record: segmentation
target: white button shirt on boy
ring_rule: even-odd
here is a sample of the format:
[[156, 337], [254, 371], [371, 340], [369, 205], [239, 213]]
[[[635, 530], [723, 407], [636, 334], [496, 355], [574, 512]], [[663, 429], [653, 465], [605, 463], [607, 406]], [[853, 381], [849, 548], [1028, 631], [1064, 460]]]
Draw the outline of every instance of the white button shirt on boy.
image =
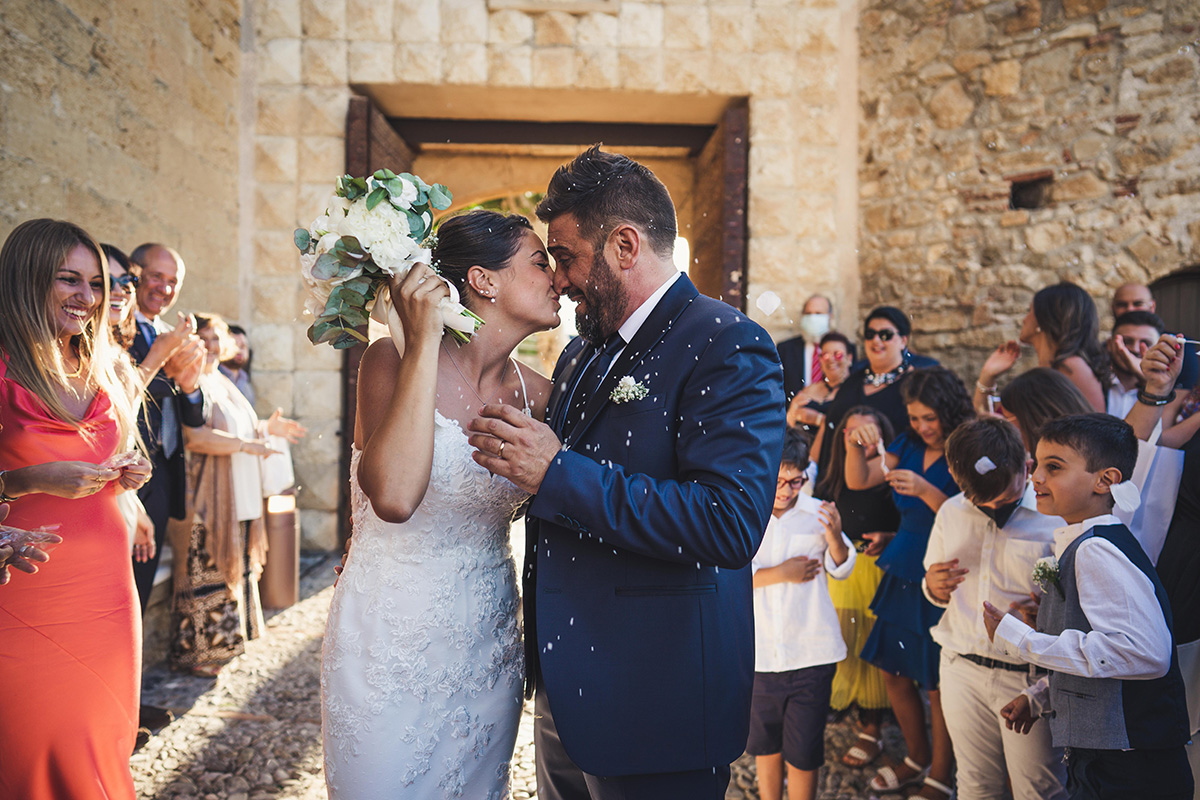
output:
[[[755, 671], [760, 672], [781, 672], [837, 662], [845, 658], [847, 653], [838, 618], [830, 597], [824, 574], [818, 574], [814, 580], [801, 583], [787, 582], [755, 588], [753, 596], [755, 627]], [[798, 555], [821, 560], [824, 572], [834, 579], [844, 580], [853, 570], [856, 552], [849, 538], [840, 534], [850, 553], [841, 565], [835, 565], [828, 552], [824, 525], [818, 515], [822, 502], [804, 494], [798, 494], [795, 505], [778, 517], [771, 515], [761, 545], [752, 562], [753, 571], [777, 566]]]
[[1029, 672], [980, 665], [961, 656], [965, 654], [1020, 665], [1020, 659], [1005, 655], [989, 643], [980, 608], [985, 600], [1005, 610], [1012, 601], [1026, 600], [1035, 588], [1031, 575], [1036, 559], [1052, 554], [1055, 529], [1065, 523], [1061, 518], [1042, 515], [1036, 511], [1036, 495], [1029, 484], [1019, 504], [1002, 528], [960, 493], [945, 502], [937, 514], [924, 561], [927, 571], [932, 564], [959, 559], [958, 568], [969, 570], [945, 604], [933, 598], [923, 580], [922, 587], [929, 601], [948, 609], [930, 635], [942, 648], [940, 671], [941, 702], [956, 756], [958, 798], [966, 800], [1000, 797], [1009, 778], [1015, 800], [1058, 800], [1066, 797], [1062, 751], [1052, 748], [1049, 726], [1042, 720], [1026, 736], [1008, 729], [998, 711], [1033, 682]]

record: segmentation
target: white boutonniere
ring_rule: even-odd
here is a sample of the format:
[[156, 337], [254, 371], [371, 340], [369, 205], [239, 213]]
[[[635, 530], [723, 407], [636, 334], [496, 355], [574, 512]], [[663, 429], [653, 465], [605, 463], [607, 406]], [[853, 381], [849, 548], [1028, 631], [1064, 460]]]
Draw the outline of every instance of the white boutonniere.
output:
[[648, 394], [648, 388], [642, 383], [637, 381], [631, 376], [628, 375], [621, 378], [618, 384], [613, 390], [610, 396], [610, 400], [615, 403], [624, 403], [630, 401], [644, 399]]
[[1060, 576], [1058, 560], [1053, 556], [1039, 558], [1035, 563], [1032, 573], [1032, 579], [1044, 592], [1048, 592], [1051, 584], [1057, 589], [1060, 595], [1064, 595], [1060, 583]]

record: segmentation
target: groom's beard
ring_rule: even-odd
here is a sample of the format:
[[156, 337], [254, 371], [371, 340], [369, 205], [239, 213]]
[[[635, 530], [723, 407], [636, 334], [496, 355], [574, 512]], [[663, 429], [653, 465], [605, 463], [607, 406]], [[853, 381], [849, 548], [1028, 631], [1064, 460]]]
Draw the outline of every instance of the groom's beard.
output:
[[583, 294], [586, 306], [586, 312], [576, 311], [576, 327], [583, 338], [596, 345], [602, 344], [618, 327], [625, 315], [628, 299], [617, 277], [615, 268], [607, 262], [602, 251], [593, 253], [588, 283], [578, 291]]

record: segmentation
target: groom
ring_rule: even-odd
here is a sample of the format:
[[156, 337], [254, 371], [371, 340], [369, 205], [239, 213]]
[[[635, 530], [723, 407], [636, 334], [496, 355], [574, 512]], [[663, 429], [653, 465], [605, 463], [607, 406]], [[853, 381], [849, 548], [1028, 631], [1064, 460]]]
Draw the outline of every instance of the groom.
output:
[[568, 346], [556, 365], [547, 426], [508, 406], [488, 405], [471, 424], [476, 461], [536, 495], [529, 511], [525, 598], [527, 673], [536, 687], [538, 797], [547, 800], [607, 799], [690, 800], [724, 798], [732, 763], [745, 748], [754, 664], [751, 563], [770, 515], [785, 425], [782, 374], [771, 338], [741, 312], [703, 295], [671, 263], [676, 227], [674, 206], [663, 183], [636, 161], [592, 148], [556, 172], [536, 213], [548, 226], [548, 249], [556, 261], [555, 288], [576, 302], [580, 337]]

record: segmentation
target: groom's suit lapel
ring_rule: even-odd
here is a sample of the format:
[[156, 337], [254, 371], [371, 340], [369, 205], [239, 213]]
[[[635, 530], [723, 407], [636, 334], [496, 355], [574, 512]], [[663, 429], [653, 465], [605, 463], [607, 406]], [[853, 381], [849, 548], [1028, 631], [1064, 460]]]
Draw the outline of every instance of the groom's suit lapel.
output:
[[561, 433], [563, 421], [561, 417], [565, 412], [564, 404], [578, 376], [578, 372], [587, 364], [595, 348], [580, 337], [567, 345], [568, 350], [578, 344], [573, 355], [568, 357], [557, 377], [553, 381], [553, 387], [547, 410], [546, 421], [556, 433]]
[[596, 392], [589, 400], [585, 408], [583, 420], [572, 430], [565, 443], [569, 447], [585, 433], [599, 414], [602, 407], [610, 401], [611, 392], [623, 377], [639, 364], [662, 339], [675, 321], [700, 293], [686, 275], [681, 275], [664, 295], [612, 366]]

